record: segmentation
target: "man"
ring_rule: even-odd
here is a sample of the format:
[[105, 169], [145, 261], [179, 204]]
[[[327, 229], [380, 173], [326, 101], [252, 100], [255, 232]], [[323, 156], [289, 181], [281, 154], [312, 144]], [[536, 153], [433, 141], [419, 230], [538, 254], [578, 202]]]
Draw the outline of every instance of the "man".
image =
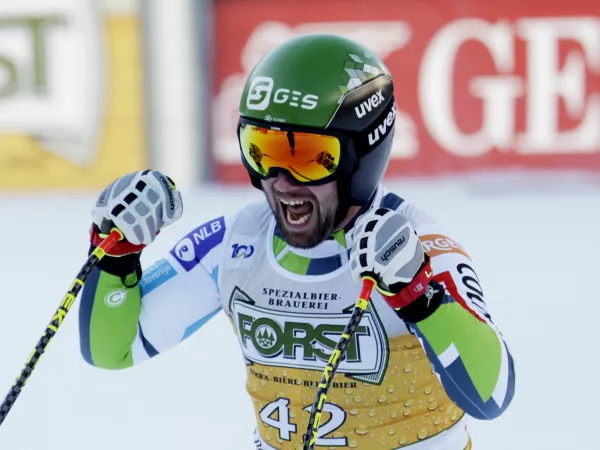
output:
[[470, 450], [465, 418], [494, 419], [506, 409], [514, 396], [514, 363], [502, 336], [490, 319], [473, 264], [466, 251], [421, 211], [380, 184], [389, 159], [394, 130], [395, 106], [392, 77], [381, 60], [357, 43], [333, 35], [308, 35], [289, 41], [267, 54], [250, 74], [241, 99], [238, 133], [242, 159], [254, 187], [263, 191], [267, 200], [246, 206], [230, 217], [219, 217], [199, 226], [178, 242], [169, 253], [149, 268], [140, 268], [140, 251], [154, 240], [159, 230], [182, 216], [182, 197], [169, 177], [151, 170], [129, 174], [115, 181], [100, 195], [93, 213], [92, 246], [97, 246], [114, 225], [126, 236], [92, 274], [83, 291], [80, 312], [81, 347], [84, 358], [93, 365], [109, 369], [124, 369], [152, 358], [191, 335], [220, 310], [230, 317], [247, 365], [247, 390], [253, 401], [258, 426], [255, 437], [257, 449], [300, 449], [321, 373], [350, 316], [364, 277], [377, 281], [370, 304], [345, 353], [327, 397], [316, 446], [324, 448]]

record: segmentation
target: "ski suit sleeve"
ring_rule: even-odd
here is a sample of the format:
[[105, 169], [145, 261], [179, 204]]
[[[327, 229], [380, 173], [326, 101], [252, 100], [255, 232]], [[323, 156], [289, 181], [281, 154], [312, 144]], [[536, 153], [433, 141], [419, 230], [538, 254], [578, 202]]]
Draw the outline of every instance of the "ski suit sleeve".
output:
[[502, 414], [512, 400], [515, 387], [515, 376], [513, 359], [506, 343], [487, 310], [482, 288], [473, 263], [467, 253], [456, 241], [434, 229], [425, 228], [417, 231], [426, 252], [430, 257], [434, 280], [438, 283], [433, 283], [439, 290], [443, 290], [441, 303], [432, 313], [422, 320], [408, 324], [412, 332], [419, 338], [436, 373], [450, 398], [469, 415], [478, 419], [492, 419]]
[[83, 358], [92, 365], [107, 369], [123, 369], [150, 359], [187, 338], [220, 311], [218, 274], [220, 261], [225, 253], [225, 236], [229, 222], [222, 216], [199, 226], [184, 237], [165, 255], [143, 271], [140, 280], [135, 272], [125, 277], [115, 276], [96, 267], [90, 274], [82, 291], [79, 318], [80, 347]]

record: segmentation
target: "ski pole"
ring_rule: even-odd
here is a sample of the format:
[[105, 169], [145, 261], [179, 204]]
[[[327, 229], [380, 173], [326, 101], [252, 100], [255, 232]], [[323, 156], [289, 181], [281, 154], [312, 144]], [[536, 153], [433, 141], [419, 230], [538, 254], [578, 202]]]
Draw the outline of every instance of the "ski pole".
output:
[[7, 415], [13, 406], [44, 352], [59, 328], [74, 302], [79, 292], [83, 286], [90, 272], [116, 243], [124, 237], [118, 229], [114, 228], [110, 233], [94, 250], [90, 255], [71, 285], [68, 291], [45, 330], [32, 353], [21, 372], [13, 384], [0, 407], [0, 425], [3, 423]]
[[336, 346], [331, 355], [322, 375], [311, 410], [306, 435], [305, 433], [303, 450], [312, 450], [316, 443], [320, 421], [327, 394], [340, 361], [367, 308], [371, 293], [375, 283], [373, 279], [365, 277], [363, 280], [363, 286], [348, 323], [345, 328]]

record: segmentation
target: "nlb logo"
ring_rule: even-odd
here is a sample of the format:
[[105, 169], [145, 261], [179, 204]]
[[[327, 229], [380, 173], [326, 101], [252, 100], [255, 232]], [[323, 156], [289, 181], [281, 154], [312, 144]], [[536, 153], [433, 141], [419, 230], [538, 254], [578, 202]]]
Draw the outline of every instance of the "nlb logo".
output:
[[185, 238], [179, 242], [175, 249], [175, 253], [180, 260], [188, 262], [195, 260], [195, 255], [194, 244], [190, 238]]
[[252, 79], [246, 99], [246, 107], [251, 110], [263, 111], [267, 109], [271, 102], [271, 97], [274, 104], [286, 104], [293, 107], [299, 107], [307, 110], [311, 110], [317, 107], [318, 103], [318, 96], [311, 94], [303, 94], [302, 92], [285, 88], [278, 88], [273, 95], [274, 85], [274, 81], [272, 77], [259, 76]]
[[175, 260], [188, 272], [198, 265], [203, 258], [216, 247], [222, 243], [224, 236], [226, 227], [224, 217], [219, 218], [205, 223], [195, 229], [182, 239], [171, 249], [170, 254], [174, 256]]

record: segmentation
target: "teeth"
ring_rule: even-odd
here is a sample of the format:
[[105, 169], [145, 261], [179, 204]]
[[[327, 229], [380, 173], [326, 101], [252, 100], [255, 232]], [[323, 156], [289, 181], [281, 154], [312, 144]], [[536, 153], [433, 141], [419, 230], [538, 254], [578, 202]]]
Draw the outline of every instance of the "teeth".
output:
[[281, 199], [281, 202], [286, 205], [293, 205], [291, 206], [297, 205], [301, 205], [305, 203], [305, 201], [299, 200], [287, 200]]
[[295, 220], [291, 218], [291, 212], [288, 210], [286, 211], [287, 219], [291, 225], [301, 225], [307, 222], [309, 219], [312, 213], [310, 212], [302, 216]]

